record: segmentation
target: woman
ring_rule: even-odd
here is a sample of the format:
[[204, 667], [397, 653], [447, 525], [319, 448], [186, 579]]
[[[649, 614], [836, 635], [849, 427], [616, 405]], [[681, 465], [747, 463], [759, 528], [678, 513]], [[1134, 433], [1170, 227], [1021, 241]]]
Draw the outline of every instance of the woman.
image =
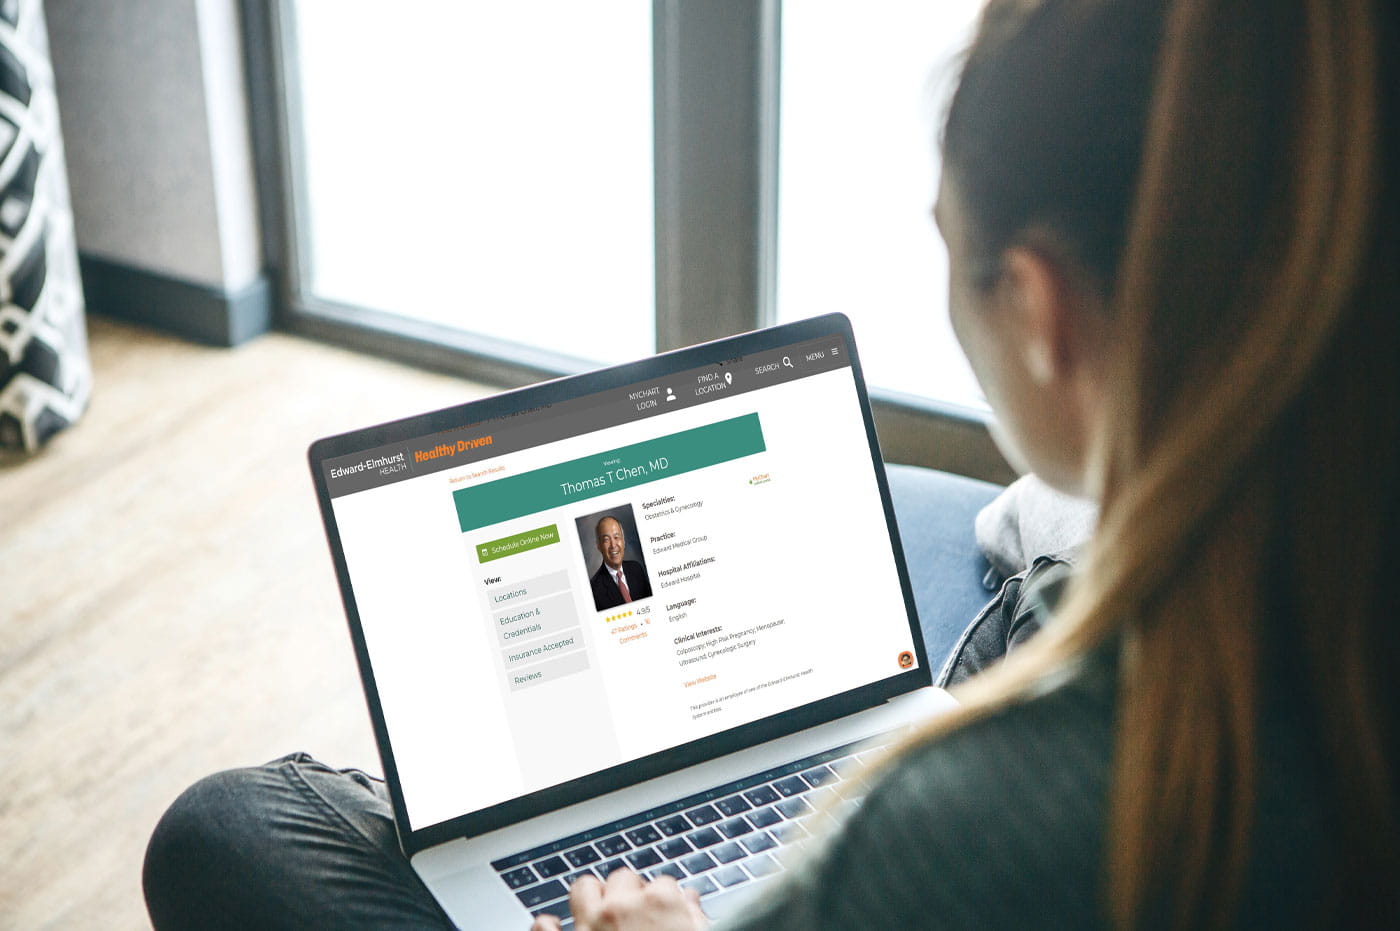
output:
[[[953, 925], [1400, 925], [1400, 824], [1397, 820], [1397, 599], [1391, 579], [1400, 509], [1395, 477], [1400, 443], [1400, 209], [1395, 6], [1378, 2], [1103, 2], [992, 0], [947, 115], [938, 220], [951, 250], [953, 324], [1004, 430], [1008, 454], [1060, 489], [1099, 499], [1103, 514], [1091, 554], [1048, 628], [998, 669], [968, 683], [961, 713], [910, 742], [839, 837], [738, 925], [752, 928]], [[575, 885], [578, 928], [699, 926], [702, 917], [679, 890], [620, 875]]]
[[[1389, 578], [1400, 518], [1400, 242], [1398, 14], [1386, 0], [1039, 0], [991, 0], [948, 112], [937, 218], [950, 248], [954, 326], [997, 414], [1009, 455], [1060, 489], [1098, 500], [1103, 514], [1094, 544], [1046, 629], [999, 667], [962, 687], [960, 712], [933, 723], [888, 763], [857, 814], [735, 924], [743, 927], [1054, 926], [1400, 924], [1400, 825], [1397, 820], [1397, 599]], [[700, 927], [706, 922], [695, 901], [668, 880], [648, 884], [624, 871], [574, 884], [573, 913], [582, 929]]]

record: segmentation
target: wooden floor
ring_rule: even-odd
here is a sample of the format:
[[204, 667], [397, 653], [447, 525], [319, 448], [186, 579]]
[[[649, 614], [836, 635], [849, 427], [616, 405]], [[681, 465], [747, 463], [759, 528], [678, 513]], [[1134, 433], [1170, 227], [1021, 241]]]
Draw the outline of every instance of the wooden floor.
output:
[[139, 884], [145, 840], [165, 806], [190, 782], [214, 770], [262, 761], [298, 749], [377, 771], [378, 764], [305, 460], [306, 445], [318, 436], [468, 399], [483, 392], [478, 385], [414, 371], [284, 335], [271, 334], [237, 350], [206, 349], [105, 320], [89, 321], [96, 385], [86, 418], [30, 461], [0, 463], [0, 928], [147, 927]]

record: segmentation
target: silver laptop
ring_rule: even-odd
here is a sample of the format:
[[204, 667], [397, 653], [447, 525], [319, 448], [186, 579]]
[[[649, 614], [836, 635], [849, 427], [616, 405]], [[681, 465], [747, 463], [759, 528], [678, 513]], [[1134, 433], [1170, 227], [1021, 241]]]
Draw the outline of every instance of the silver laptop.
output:
[[309, 455], [403, 851], [450, 918], [460, 926], [520, 928], [541, 911], [568, 919], [568, 885], [626, 866], [649, 878], [668, 874], [700, 893], [705, 911], [718, 918], [791, 868], [804, 847], [861, 803], [869, 763], [902, 729], [951, 703], [931, 680], [849, 320], [834, 314], [756, 332], [320, 440]]

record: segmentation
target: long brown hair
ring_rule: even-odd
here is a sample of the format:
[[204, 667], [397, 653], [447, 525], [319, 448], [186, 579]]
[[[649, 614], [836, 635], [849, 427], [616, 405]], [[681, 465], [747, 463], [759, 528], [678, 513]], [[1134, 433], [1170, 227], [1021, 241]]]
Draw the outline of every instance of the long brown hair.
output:
[[1277, 700], [1302, 711], [1300, 725], [1321, 773], [1324, 808], [1341, 858], [1325, 884], [1332, 916], [1400, 923], [1400, 820], [1397, 815], [1400, 606], [1393, 566], [1400, 541], [1400, 164], [1396, 12], [1385, 0], [991, 0], [967, 58], [944, 128], [944, 161], [968, 216], [974, 280], [990, 288], [1005, 249], [1032, 230], [1047, 229], [1101, 286], [1114, 342], [1115, 401], [1095, 463], [1105, 477], [1101, 522], [1090, 553], [1056, 618], [1023, 652], [966, 686], [962, 711], [929, 727], [925, 740], [1030, 694], [1033, 683], [1102, 644], [1121, 644], [1119, 711], [1105, 846], [1105, 915], [1120, 926], [1226, 924], [1239, 919], [1260, 777], [1261, 723]]

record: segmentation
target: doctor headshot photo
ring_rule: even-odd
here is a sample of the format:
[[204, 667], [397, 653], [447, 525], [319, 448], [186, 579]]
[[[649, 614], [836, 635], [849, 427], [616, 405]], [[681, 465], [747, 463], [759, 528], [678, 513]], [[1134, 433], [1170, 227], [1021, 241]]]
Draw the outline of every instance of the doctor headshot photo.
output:
[[[641, 559], [641, 551], [630, 504], [607, 511], [582, 517], [577, 520], [582, 542], [586, 532], [591, 533], [593, 546], [602, 561], [591, 574], [590, 583], [596, 610], [603, 611], [652, 596], [652, 590], [645, 566]], [[595, 560], [585, 543], [585, 554], [588, 565], [592, 566]], [[637, 558], [629, 558], [628, 540], [634, 544], [631, 551]]]

